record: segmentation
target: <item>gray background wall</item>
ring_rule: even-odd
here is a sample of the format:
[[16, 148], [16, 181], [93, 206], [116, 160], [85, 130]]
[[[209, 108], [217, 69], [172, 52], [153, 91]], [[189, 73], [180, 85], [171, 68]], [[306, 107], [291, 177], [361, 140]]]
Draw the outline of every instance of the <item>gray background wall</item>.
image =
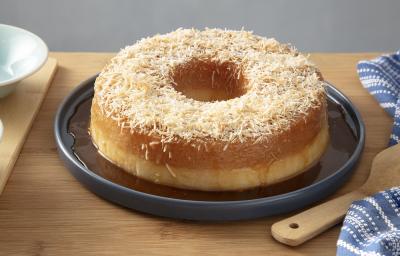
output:
[[218, 27], [223, 28], [252, 30], [256, 33], [264, 36], [277, 38], [280, 42], [290, 42], [302, 51], [358, 52], [363, 51], [392, 51], [400, 48], [400, 0], [278, 0], [274, 1], [250, 0], [150, 0], [146, 1], [120, 0], [72, 0], [68, 1], [46, 0], [0, 0], [0, 22], [25, 28], [41, 36], [52, 51], [114, 51], [143, 37], [171, 31], [179, 27], [191, 28]]

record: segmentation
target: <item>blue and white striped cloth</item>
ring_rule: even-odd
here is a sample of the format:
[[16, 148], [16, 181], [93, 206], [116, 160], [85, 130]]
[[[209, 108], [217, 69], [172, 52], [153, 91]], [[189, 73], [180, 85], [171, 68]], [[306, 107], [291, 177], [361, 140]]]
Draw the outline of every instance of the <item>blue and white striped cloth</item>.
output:
[[[400, 256], [400, 187], [396, 187], [388, 190], [383, 191], [365, 199], [353, 202], [348, 211], [343, 224], [337, 245], [337, 255], [371, 255], [378, 256], [395, 255]], [[385, 55], [370, 61], [360, 61], [357, 67], [360, 80], [363, 85], [375, 98], [379, 103], [394, 120], [392, 131], [389, 142], [389, 146], [395, 145], [399, 142], [400, 134], [400, 50], [396, 53], [391, 55]]]
[[390, 137], [389, 146], [395, 145], [399, 142], [400, 134], [400, 50], [394, 54], [381, 56], [371, 61], [362, 61], [358, 63], [357, 69], [362, 84], [379, 103], [381, 107], [385, 109], [388, 114], [394, 118], [394, 122], [392, 132]]

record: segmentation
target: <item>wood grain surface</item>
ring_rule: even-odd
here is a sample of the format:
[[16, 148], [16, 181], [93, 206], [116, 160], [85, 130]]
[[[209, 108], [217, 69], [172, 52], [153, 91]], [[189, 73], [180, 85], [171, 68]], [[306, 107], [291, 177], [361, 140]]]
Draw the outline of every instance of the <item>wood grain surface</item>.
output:
[[[53, 122], [56, 110], [61, 100], [80, 82], [99, 71], [113, 54], [85, 53], [53, 53], [50, 55], [58, 60], [59, 66], [56, 76], [14, 168], [13, 173], [0, 199], [0, 255], [231, 255], [334, 255], [340, 226], [337, 226], [307, 243], [295, 248], [288, 247], [277, 242], [271, 237], [270, 230], [271, 224], [292, 214], [248, 221], [213, 223], [171, 220], [143, 214], [114, 205], [97, 197], [81, 186], [69, 173], [58, 158], [53, 137]], [[335, 194], [336, 196], [355, 189], [365, 182], [373, 156], [387, 145], [391, 127], [391, 120], [388, 116], [362, 87], [356, 73], [356, 64], [359, 60], [371, 58], [378, 54], [359, 54], [312, 54], [312, 58], [320, 68], [325, 78], [343, 91], [361, 111], [367, 128], [366, 145], [360, 163], [350, 181]]]
[[54, 75], [57, 67], [57, 61], [53, 58], [49, 58], [41, 69], [31, 76], [19, 82], [15, 91], [10, 95], [0, 100], [0, 117], [4, 125], [4, 138], [0, 143], [0, 196], [2, 192], [17, 159], [26, 137], [29, 132], [35, 118], [38, 113]]

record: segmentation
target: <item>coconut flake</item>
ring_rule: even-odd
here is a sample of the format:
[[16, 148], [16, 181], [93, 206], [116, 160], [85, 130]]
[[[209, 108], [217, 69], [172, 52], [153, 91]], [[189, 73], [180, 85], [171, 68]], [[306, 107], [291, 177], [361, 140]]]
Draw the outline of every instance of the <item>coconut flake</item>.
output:
[[[277, 132], [286, 130], [300, 117], [306, 116], [310, 109], [319, 107], [322, 102], [324, 91], [324, 83], [319, 79], [318, 71], [305, 55], [298, 53], [294, 48], [271, 39], [264, 38], [243, 30], [239, 31], [214, 29], [197, 30], [193, 29], [179, 29], [170, 33], [142, 39], [135, 44], [122, 49], [103, 70], [95, 81], [95, 97], [101, 111], [104, 115], [117, 121], [122, 129], [161, 136], [161, 143], [171, 142], [178, 137], [188, 141], [206, 137], [230, 143], [237, 141], [241, 142], [251, 139], [264, 140]], [[234, 63], [238, 68], [237, 74], [233, 72], [232, 76], [241, 75], [245, 78], [247, 91], [243, 96], [224, 101], [202, 102], [188, 98], [174, 89], [171, 74], [175, 67], [189, 62], [194, 59], [207, 60], [221, 63], [226, 62]], [[218, 69], [214, 72], [219, 73]]]

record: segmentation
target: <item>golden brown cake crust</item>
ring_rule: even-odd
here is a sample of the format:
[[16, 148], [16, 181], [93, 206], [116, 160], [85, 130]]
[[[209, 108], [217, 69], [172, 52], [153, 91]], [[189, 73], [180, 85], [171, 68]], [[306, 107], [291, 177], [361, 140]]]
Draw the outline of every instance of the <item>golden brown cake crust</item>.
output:
[[276, 160], [300, 151], [312, 141], [326, 123], [326, 108], [325, 104], [321, 104], [319, 108], [311, 108], [307, 115], [299, 116], [289, 129], [278, 133], [269, 140], [259, 141], [257, 139], [247, 140], [245, 143], [235, 142], [229, 144], [213, 139], [207, 139], [207, 138], [188, 141], [176, 137], [169, 142], [162, 143], [161, 138], [156, 136], [133, 131], [129, 129], [122, 129], [115, 120], [106, 117], [101, 113], [95, 97], [92, 106], [91, 126], [101, 130], [108, 140], [112, 140], [116, 142], [120, 148], [130, 154], [136, 155], [144, 159], [163, 165], [167, 164], [171, 166], [191, 168], [238, 168], [247, 166], [266, 165]]

